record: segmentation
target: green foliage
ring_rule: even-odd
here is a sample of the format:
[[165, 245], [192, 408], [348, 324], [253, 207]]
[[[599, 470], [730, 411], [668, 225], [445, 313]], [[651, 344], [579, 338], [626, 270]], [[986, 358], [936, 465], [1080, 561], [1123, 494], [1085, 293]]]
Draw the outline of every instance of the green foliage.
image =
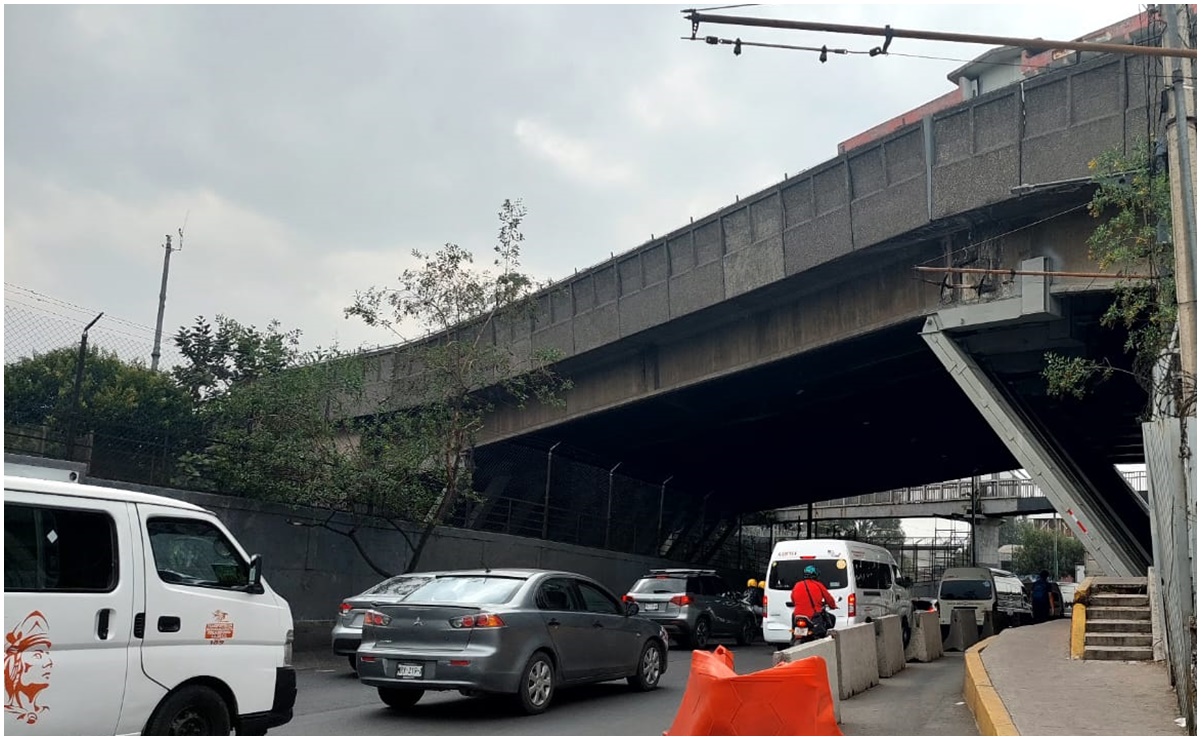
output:
[[[80, 435], [90, 432], [126, 436], [135, 434], [143, 438], [186, 435], [194, 431], [191, 403], [188, 395], [167, 376], [150, 370], [141, 364], [124, 362], [115, 354], [92, 347], [86, 352], [75, 431]], [[7, 364], [4, 375], [5, 424], [44, 425], [59, 433], [65, 432], [70, 422], [78, 352], [76, 347], [65, 347]]]
[[1079, 540], [1055, 530], [1037, 528], [1028, 522], [1023, 522], [1018, 526], [1019, 536], [1013, 562], [1013, 571], [1019, 574], [1036, 574], [1042, 570], [1047, 570], [1053, 575], [1073, 572], [1075, 566], [1085, 563], [1085, 548]]
[[189, 392], [197, 403], [225, 390], [232, 384], [265, 376], [293, 365], [298, 361], [299, 329], [281, 333], [279, 321], [272, 321], [264, 331], [252, 326], [244, 326], [230, 318], [218, 314], [216, 332], [203, 316], [197, 318], [192, 327], [181, 327], [172, 340], [188, 362], [172, 369], [172, 375]]
[[[1171, 219], [1169, 180], [1163, 171], [1153, 172], [1145, 155], [1126, 155], [1118, 148], [1104, 153], [1089, 163], [1097, 188], [1089, 205], [1089, 213], [1100, 221], [1088, 241], [1091, 257], [1104, 271], [1115, 271], [1122, 276], [1114, 285], [1114, 300], [1100, 319], [1103, 326], [1126, 330], [1125, 350], [1134, 356], [1134, 374], [1144, 386], [1149, 388], [1154, 364], [1168, 348], [1176, 322], [1176, 307], [1173, 248], [1168, 240], [1160, 238], [1161, 227]], [[1087, 359], [1048, 353], [1043, 374], [1052, 396], [1083, 398], [1091, 383], [1107, 380], [1114, 368]]]
[[464, 463], [487, 414], [500, 405], [523, 406], [532, 401], [557, 405], [571, 382], [557, 375], [551, 365], [559, 356], [553, 351], [535, 350], [520, 354], [505, 337], [516, 322], [529, 322], [538, 311], [535, 282], [519, 271], [523, 235], [519, 228], [527, 212], [520, 201], [505, 200], [498, 214], [500, 224], [492, 271], [475, 269], [471, 252], [449, 242], [435, 253], [413, 252], [420, 266], [403, 271], [397, 288], [375, 287], [356, 293], [354, 304], [344, 310], [347, 317], [358, 317], [370, 326], [382, 326], [404, 339], [403, 328], [426, 335], [397, 350], [394, 400], [411, 411], [405, 415], [406, 430], [414, 439], [415, 448], [431, 451], [425, 471], [436, 480], [441, 503], [424, 518], [426, 526], [409, 566], [413, 568], [433, 526], [444, 520], [461, 496], [470, 491], [470, 476]]

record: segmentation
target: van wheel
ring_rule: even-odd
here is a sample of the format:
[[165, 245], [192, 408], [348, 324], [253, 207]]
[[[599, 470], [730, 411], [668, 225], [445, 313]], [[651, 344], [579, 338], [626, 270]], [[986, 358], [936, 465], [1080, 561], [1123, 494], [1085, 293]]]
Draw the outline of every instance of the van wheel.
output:
[[229, 709], [224, 700], [215, 690], [203, 685], [188, 685], [174, 692], [164, 699], [152, 716], [146, 727], [146, 735], [229, 735], [231, 728], [231, 720]]
[[425, 690], [419, 689], [385, 688], [380, 686], [377, 691], [380, 698], [388, 707], [394, 710], [405, 710], [414, 706], [423, 696]]

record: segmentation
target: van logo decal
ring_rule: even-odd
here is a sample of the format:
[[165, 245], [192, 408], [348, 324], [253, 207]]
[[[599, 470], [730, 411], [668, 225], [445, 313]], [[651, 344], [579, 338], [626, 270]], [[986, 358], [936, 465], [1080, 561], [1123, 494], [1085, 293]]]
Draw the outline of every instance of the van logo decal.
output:
[[41, 715], [48, 707], [38, 702], [39, 695], [50, 686], [51, 671], [53, 664], [51, 658], [48, 620], [41, 612], [35, 610], [27, 615], [16, 627], [6, 633], [5, 667], [6, 711], [16, 716], [18, 721], [31, 725], [36, 724]]
[[234, 625], [227, 612], [220, 610], [213, 611], [213, 620], [205, 625], [205, 638], [211, 645], [219, 645], [234, 637]]

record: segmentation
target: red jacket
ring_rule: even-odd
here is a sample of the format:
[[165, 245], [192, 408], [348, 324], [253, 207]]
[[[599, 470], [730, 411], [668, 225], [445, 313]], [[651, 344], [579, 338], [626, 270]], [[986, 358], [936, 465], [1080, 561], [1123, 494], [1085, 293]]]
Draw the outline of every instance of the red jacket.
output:
[[793, 604], [793, 615], [802, 614], [810, 616], [818, 612], [824, 604], [833, 609], [837, 609], [837, 603], [827, 588], [818, 579], [803, 579], [795, 584], [791, 593], [791, 600]]

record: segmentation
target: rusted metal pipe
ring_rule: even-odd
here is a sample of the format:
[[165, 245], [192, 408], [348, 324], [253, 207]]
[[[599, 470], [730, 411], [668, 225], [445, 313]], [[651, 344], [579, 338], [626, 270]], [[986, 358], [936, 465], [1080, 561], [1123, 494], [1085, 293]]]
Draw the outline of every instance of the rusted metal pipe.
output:
[[991, 274], [1017, 276], [1022, 275], [1028, 276], [1067, 277], [1098, 279], [1142, 279], [1146, 280], [1155, 279], [1160, 276], [1142, 275], [1131, 275], [1107, 273], [1072, 272], [1066, 271], [1048, 271], [978, 268], [957, 268], [922, 266], [914, 266], [915, 270], [921, 272], [935, 272], [950, 273], [955, 272], [971, 274]]

